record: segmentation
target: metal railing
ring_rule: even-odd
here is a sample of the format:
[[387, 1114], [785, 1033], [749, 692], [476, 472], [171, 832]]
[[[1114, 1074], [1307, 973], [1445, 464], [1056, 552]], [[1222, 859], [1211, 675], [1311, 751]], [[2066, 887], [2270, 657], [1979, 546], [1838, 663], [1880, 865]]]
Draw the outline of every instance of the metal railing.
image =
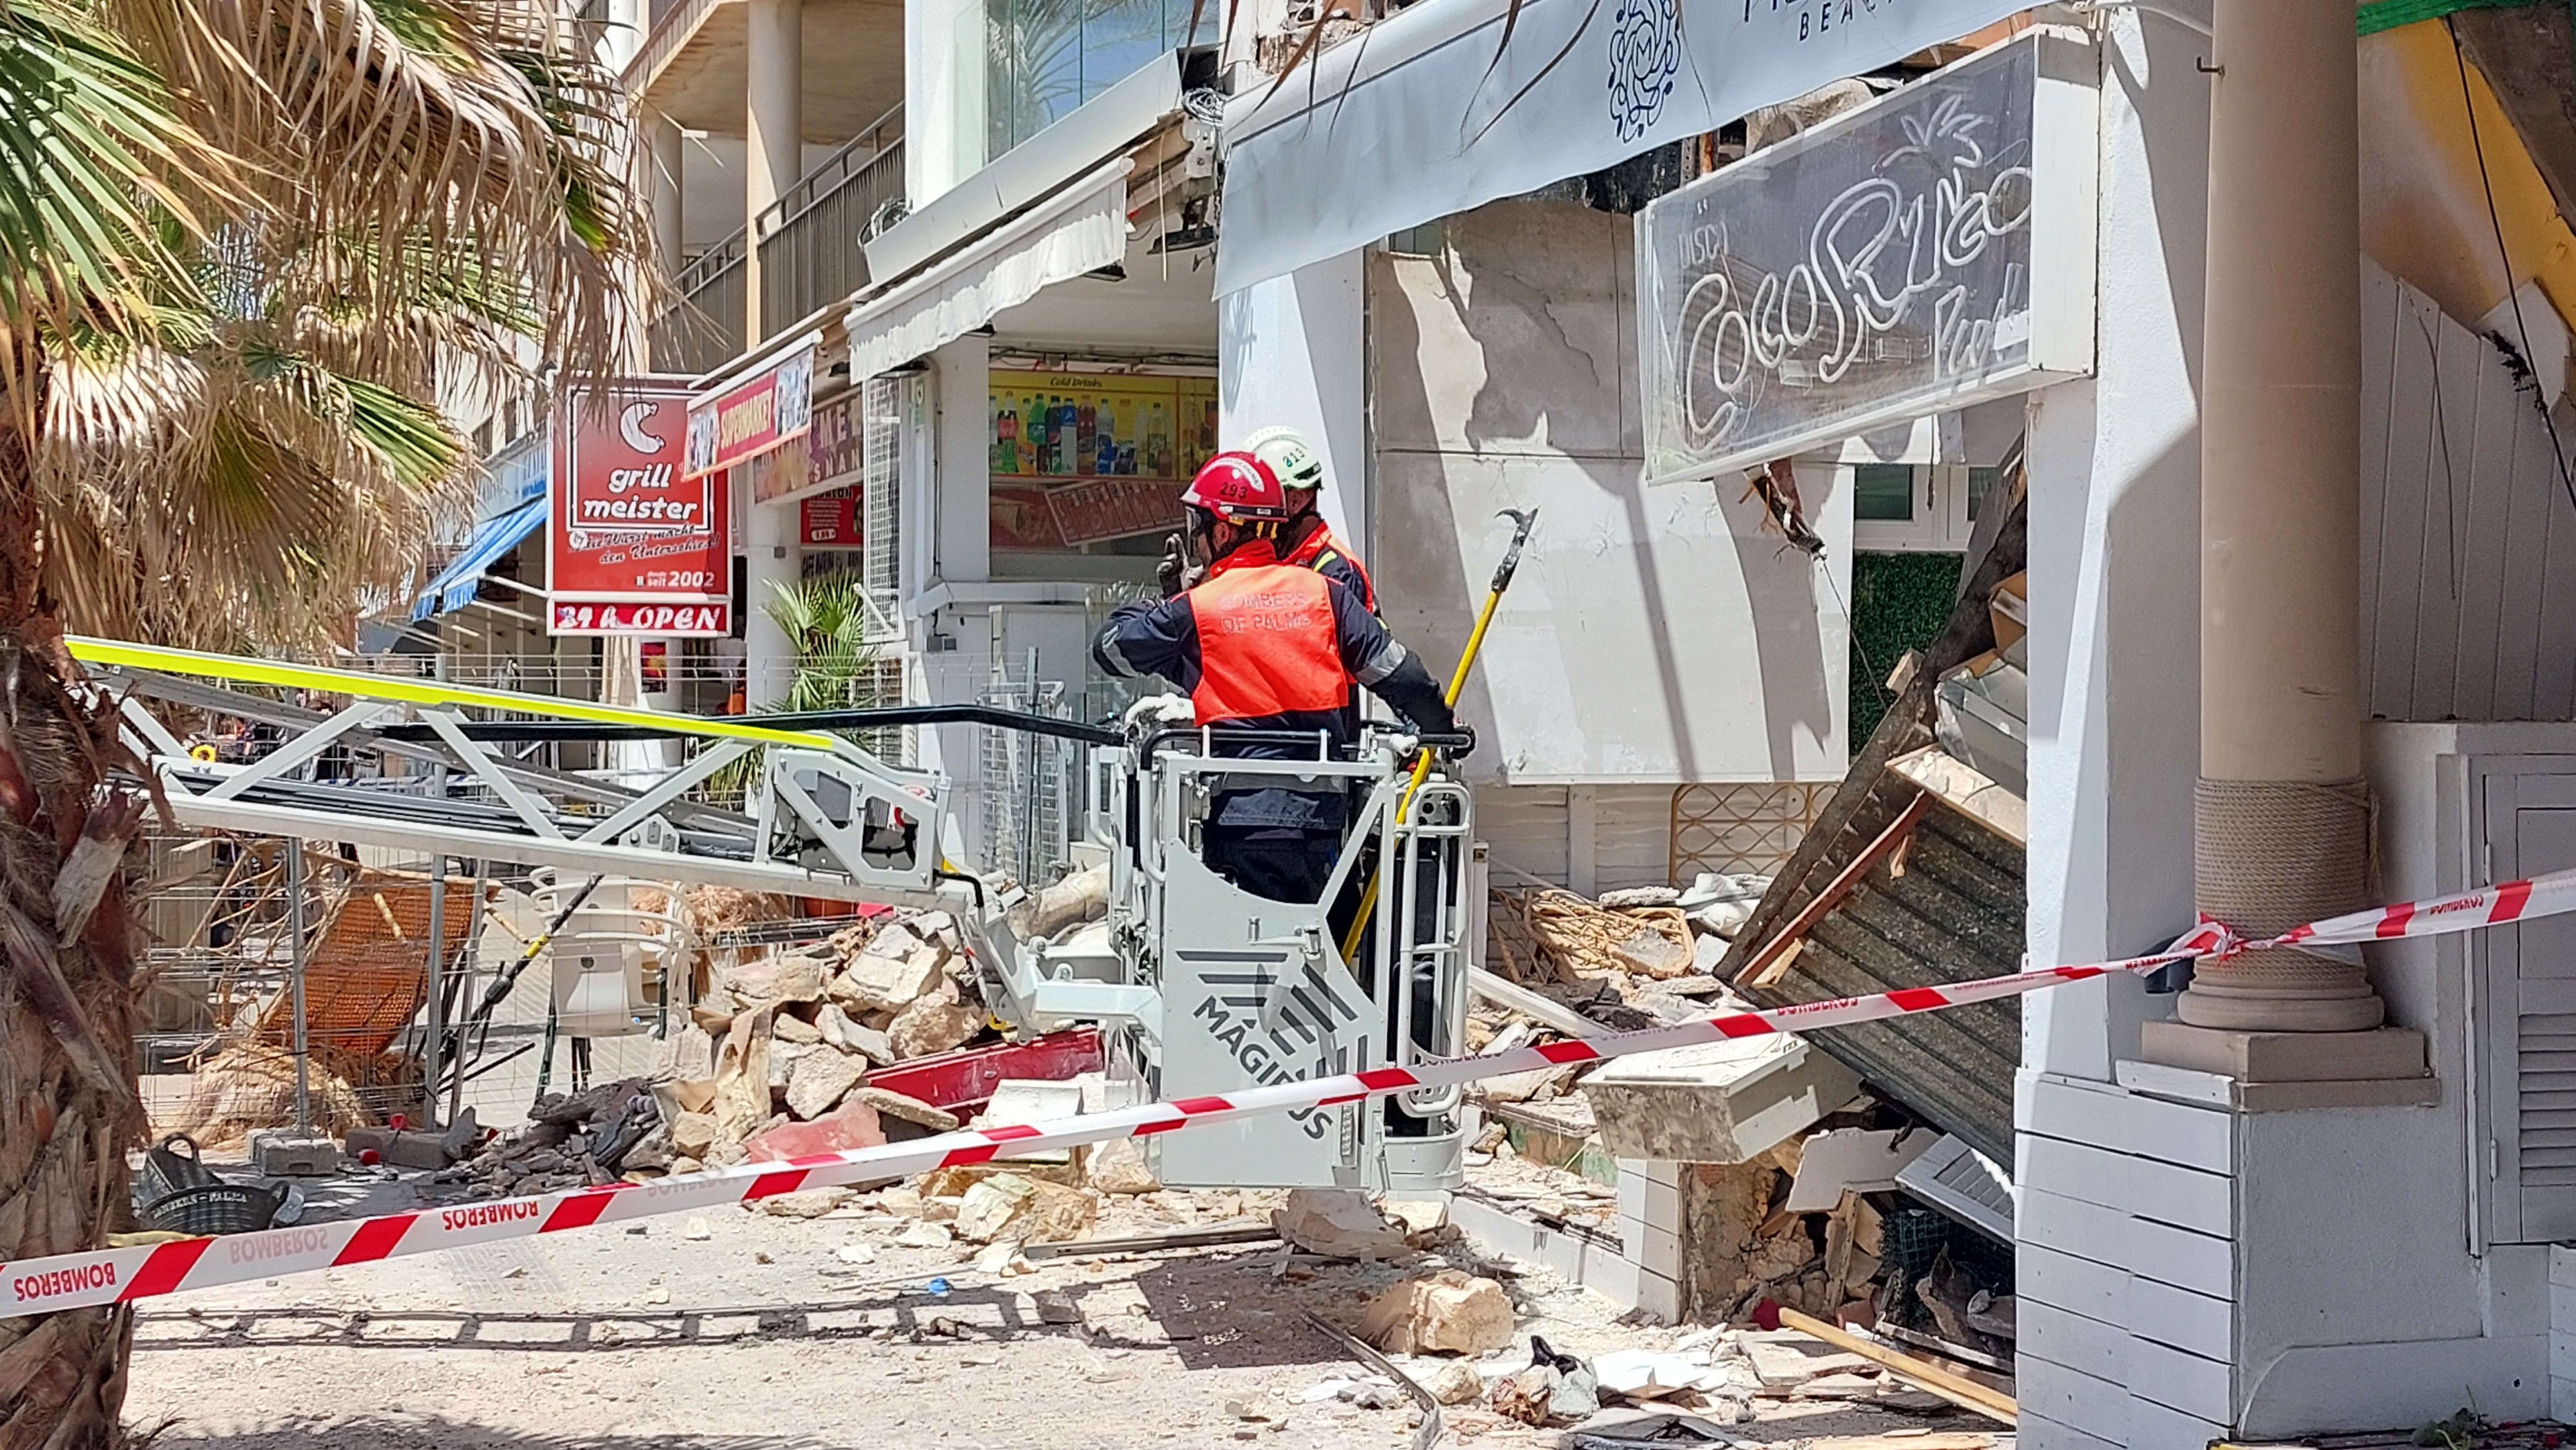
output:
[[762, 331], [773, 336], [815, 311], [858, 292], [869, 281], [862, 243], [900, 215], [904, 194], [903, 109], [900, 102], [811, 170], [758, 217], [757, 234], [762, 277]]
[[713, 372], [743, 352], [746, 344], [747, 296], [746, 256], [748, 230], [738, 230], [691, 261], [680, 273], [675, 285], [684, 300], [655, 323], [649, 336], [653, 368], [659, 372], [695, 375]]
[[652, 77], [688, 41], [708, 13], [731, 0], [650, 0], [646, 38], [626, 67], [624, 78], [629, 94], [639, 96]]

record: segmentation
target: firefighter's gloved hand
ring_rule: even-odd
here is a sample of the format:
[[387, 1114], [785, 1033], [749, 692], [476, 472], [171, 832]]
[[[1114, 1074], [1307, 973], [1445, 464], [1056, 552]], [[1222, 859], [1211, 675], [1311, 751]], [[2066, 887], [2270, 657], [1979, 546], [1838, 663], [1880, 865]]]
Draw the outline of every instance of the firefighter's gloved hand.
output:
[[1185, 727], [1195, 723], [1194, 706], [1188, 697], [1167, 693], [1138, 699], [1123, 713], [1122, 722], [1129, 735], [1139, 736], [1161, 727]]
[[1445, 748], [1445, 752], [1450, 758], [1462, 760], [1472, 755], [1478, 742], [1476, 733], [1471, 725], [1462, 721], [1455, 722], [1451, 728], [1457, 734], [1463, 737], [1463, 742], [1457, 745]]
[[1157, 566], [1157, 580], [1163, 597], [1169, 599], [1185, 591], [1189, 584], [1189, 571], [1186, 563], [1182, 537], [1176, 533], [1167, 536], [1165, 550]]

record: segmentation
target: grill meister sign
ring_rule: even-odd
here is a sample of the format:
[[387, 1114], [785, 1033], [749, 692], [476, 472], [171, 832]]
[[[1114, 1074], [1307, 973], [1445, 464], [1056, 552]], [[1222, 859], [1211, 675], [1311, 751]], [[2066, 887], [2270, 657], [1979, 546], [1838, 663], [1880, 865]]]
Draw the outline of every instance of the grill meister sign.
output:
[[549, 629], [554, 634], [628, 633], [722, 634], [714, 616], [729, 613], [732, 545], [727, 478], [722, 471], [685, 479], [678, 468], [690, 390], [676, 379], [627, 379], [573, 385], [567, 388], [554, 424], [555, 453], [549, 485]]

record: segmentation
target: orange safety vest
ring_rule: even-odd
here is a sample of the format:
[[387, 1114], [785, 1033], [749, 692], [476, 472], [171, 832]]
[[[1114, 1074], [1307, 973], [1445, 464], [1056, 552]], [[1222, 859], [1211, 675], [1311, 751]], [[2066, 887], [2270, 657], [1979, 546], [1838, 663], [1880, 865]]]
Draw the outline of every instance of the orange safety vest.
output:
[[1339, 710], [1347, 705], [1355, 682], [1341, 661], [1328, 581], [1310, 569], [1274, 564], [1225, 569], [1188, 592], [1200, 652], [1200, 678], [1192, 694], [1195, 718], [1201, 725], [1299, 712]]
[[1373, 584], [1359, 560], [1333, 536], [1330, 529], [1319, 522], [1288, 555], [1284, 563], [1319, 571], [1325, 563], [1336, 558], [1347, 564], [1358, 578], [1363, 606], [1376, 613]]

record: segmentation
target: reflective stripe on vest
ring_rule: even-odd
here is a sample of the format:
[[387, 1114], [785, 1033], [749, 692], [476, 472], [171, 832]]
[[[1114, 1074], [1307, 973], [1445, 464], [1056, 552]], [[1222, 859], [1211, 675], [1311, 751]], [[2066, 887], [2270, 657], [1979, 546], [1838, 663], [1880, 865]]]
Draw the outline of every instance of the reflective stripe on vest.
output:
[[1348, 704], [1353, 681], [1341, 662], [1328, 584], [1324, 577], [1304, 568], [1270, 565], [1228, 570], [1189, 591], [1200, 651], [1201, 676], [1192, 698], [1199, 725], [1297, 712], [1338, 710]]

